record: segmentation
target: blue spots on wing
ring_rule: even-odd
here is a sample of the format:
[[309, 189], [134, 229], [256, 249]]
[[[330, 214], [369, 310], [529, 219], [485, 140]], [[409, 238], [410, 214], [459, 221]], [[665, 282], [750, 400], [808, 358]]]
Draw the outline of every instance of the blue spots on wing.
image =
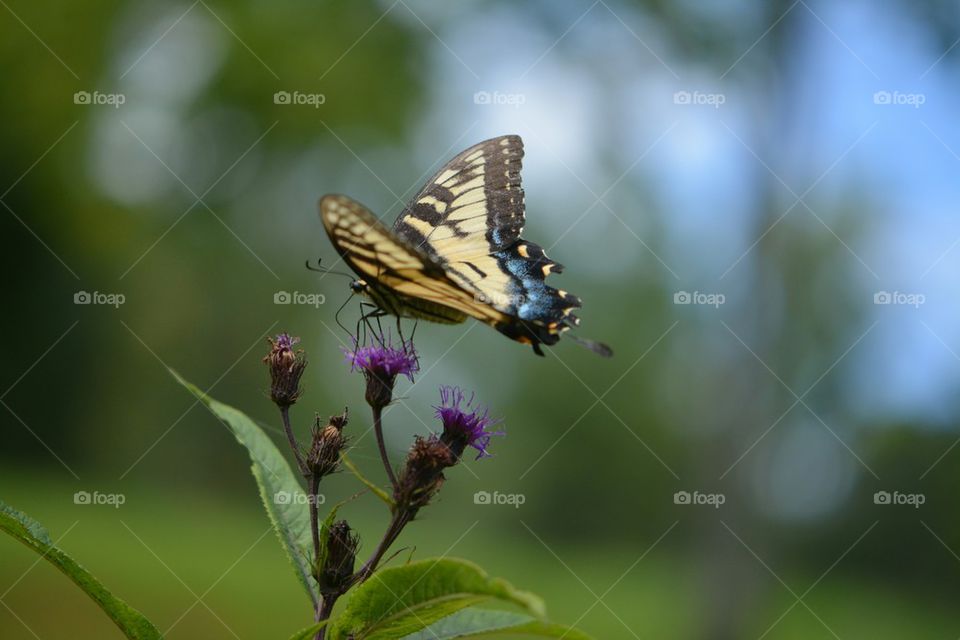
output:
[[[538, 245], [522, 242], [494, 254], [503, 270], [512, 276], [509, 291], [505, 292], [510, 298], [510, 311], [522, 320], [547, 324], [554, 322], [564, 322], [564, 309], [581, 306], [579, 299], [561, 292], [545, 283], [544, 265], [552, 264]], [[520, 250], [521, 245], [526, 256], [522, 255]]]

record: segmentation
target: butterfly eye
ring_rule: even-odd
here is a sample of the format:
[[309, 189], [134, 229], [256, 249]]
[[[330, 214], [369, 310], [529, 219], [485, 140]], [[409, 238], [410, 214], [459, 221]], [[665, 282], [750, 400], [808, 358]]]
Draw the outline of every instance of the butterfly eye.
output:
[[355, 293], [363, 293], [366, 289], [367, 285], [364, 281], [360, 280], [353, 280], [350, 285], [351, 290]]

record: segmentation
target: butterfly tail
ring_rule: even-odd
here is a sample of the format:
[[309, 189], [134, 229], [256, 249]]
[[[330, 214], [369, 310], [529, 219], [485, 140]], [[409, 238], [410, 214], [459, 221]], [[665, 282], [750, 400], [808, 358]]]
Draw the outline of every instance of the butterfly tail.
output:
[[577, 344], [586, 348], [603, 357], [607, 358], [612, 357], [613, 353], [611, 347], [601, 342], [579, 337], [568, 333], [565, 337]]

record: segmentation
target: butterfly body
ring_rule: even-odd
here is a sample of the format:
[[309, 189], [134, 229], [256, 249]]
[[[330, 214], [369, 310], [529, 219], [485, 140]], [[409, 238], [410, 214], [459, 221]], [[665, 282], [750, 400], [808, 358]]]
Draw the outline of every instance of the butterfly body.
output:
[[[490, 325], [513, 340], [530, 345], [542, 356], [541, 344], [554, 345], [565, 331], [580, 323], [572, 311], [581, 306], [580, 298], [545, 284], [547, 275], [562, 272], [562, 266], [550, 260], [538, 245], [520, 238], [524, 222], [524, 200], [519, 178], [523, 146], [519, 136], [501, 136], [472, 146], [445, 165], [402, 212], [392, 228], [387, 228], [366, 207], [343, 195], [325, 195], [320, 202], [321, 219], [335, 248], [359, 278], [353, 288], [367, 295], [383, 313], [444, 323], [462, 323], [468, 316]], [[604, 356], [611, 352], [605, 345], [578, 340]]]
[[464, 322], [468, 317], [465, 313], [435, 302], [405, 295], [389, 289], [380, 287], [361, 279], [355, 281], [354, 292], [368, 296], [378, 308], [389, 314], [403, 318], [420, 319], [443, 324], [458, 324]]

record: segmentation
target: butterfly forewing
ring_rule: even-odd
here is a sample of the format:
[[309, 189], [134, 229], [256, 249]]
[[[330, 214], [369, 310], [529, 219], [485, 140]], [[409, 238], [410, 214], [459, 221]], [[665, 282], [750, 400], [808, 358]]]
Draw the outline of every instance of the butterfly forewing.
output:
[[[387, 300], [388, 311], [403, 315], [437, 320], [437, 313], [432, 304], [441, 305], [493, 324], [503, 320], [503, 314], [477, 300], [476, 296], [453, 283], [443, 269], [422, 251], [399, 239], [364, 206], [346, 196], [328, 195], [320, 201], [321, 218], [328, 234], [341, 256], [356, 273], [375, 289], [378, 298]], [[431, 305], [419, 309], [416, 300], [427, 300]]]

